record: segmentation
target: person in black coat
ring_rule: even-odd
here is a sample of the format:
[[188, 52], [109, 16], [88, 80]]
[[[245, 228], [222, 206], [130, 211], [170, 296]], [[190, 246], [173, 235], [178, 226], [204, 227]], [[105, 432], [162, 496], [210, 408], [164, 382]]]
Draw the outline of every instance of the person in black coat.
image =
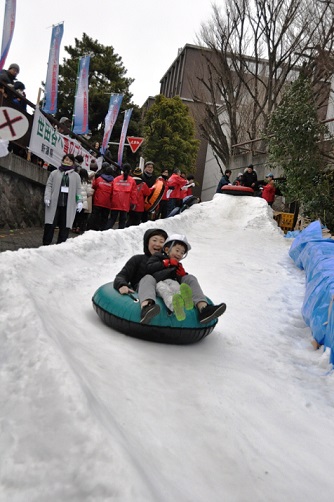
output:
[[[143, 173], [141, 176], [142, 180], [145, 181], [146, 185], [150, 188], [152, 188], [157, 179], [156, 175], [154, 173], [154, 163], [150, 160], [148, 160], [145, 164], [144, 168]], [[144, 211], [141, 220], [142, 223], [146, 223], [150, 218], [150, 214], [148, 211]]]
[[155, 183], [157, 178], [154, 174], [154, 163], [151, 161], [149, 161], [145, 163], [144, 169], [142, 175], [142, 179], [147, 185], [150, 189]]
[[167, 238], [167, 233], [161, 229], [150, 229], [145, 232], [143, 241], [144, 249], [144, 254], [135, 255], [128, 260], [120, 272], [116, 276], [114, 280], [114, 288], [121, 294], [130, 294], [138, 290], [138, 294], [141, 308], [141, 323], [146, 324], [154, 317], [160, 313], [160, 307], [156, 303], [156, 281], [151, 275], [147, 275], [147, 262], [151, 255], [162, 251], [163, 245]]
[[258, 185], [257, 174], [254, 170], [253, 164], [249, 164], [246, 170], [243, 175], [243, 185], [247, 187], [253, 188], [253, 190], [256, 190]]
[[7, 70], [2, 69], [0, 72], [0, 84], [4, 83], [13, 88], [14, 88], [14, 84], [17, 76], [19, 74], [20, 70], [19, 66], [16, 64], [11, 64]]

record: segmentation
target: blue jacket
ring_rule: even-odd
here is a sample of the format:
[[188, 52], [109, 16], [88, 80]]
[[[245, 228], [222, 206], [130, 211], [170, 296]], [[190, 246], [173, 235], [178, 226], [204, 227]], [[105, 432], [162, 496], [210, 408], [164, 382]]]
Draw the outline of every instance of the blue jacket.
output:
[[221, 188], [226, 185], [231, 184], [228, 177], [224, 175], [223, 175], [217, 187], [216, 193], [222, 193]]

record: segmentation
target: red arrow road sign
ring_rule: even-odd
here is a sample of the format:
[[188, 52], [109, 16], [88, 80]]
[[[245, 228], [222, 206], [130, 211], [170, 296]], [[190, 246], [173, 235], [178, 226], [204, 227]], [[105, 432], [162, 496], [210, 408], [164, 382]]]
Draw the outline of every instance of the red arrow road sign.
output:
[[144, 140], [144, 138], [138, 137], [127, 137], [128, 142], [131, 149], [134, 154], [139, 148], [143, 142]]
[[13, 108], [9, 107], [0, 107], [0, 138], [10, 140], [18, 139], [24, 135], [28, 129], [29, 124], [28, 120], [24, 114], [17, 110]]

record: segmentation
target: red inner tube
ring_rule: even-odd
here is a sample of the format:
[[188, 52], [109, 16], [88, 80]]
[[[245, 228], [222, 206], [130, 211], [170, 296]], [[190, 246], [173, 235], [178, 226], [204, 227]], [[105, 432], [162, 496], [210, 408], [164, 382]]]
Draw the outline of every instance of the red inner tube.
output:
[[226, 194], [233, 195], [244, 195], [251, 196], [254, 194], [254, 190], [250, 187], [241, 186], [233, 185], [224, 185], [221, 190], [221, 192]]

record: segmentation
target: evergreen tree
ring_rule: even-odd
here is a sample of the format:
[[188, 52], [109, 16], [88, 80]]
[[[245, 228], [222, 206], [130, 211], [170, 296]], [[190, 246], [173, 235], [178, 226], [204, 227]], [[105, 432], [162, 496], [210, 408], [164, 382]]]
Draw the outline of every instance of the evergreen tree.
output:
[[271, 135], [269, 142], [269, 160], [272, 165], [282, 167], [287, 181], [281, 189], [289, 202], [298, 202], [301, 206], [302, 213], [312, 219], [320, 218], [326, 225], [334, 229], [334, 219], [333, 200], [334, 194], [333, 173], [322, 150], [324, 136], [327, 130], [326, 126], [319, 121], [316, 110], [316, 106], [310, 80], [302, 74], [289, 88], [284, 95], [281, 104], [272, 114], [269, 128]]
[[[59, 68], [58, 119], [63, 116], [72, 118], [73, 113], [79, 61], [80, 57], [87, 55], [91, 55], [89, 73], [89, 125], [92, 135], [91, 142], [102, 141], [104, 130], [104, 120], [108, 110], [110, 94], [115, 93], [124, 94], [122, 106], [111, 136], [110, 141], [119, 142], [124, 115], [122, 111], [129, 108], [134, 108], [128, 130], [128, 135], [139, 136], [140, 113], [139, 107], [131, 103], [132, 94], [128, 91], [133, 79], [125, 77], [127, 72], [123, 65], [121, 57], [115, 53], [112, 46], [104, 46], [84, 33], [81, 40], [75, 39], [75, 46], [64, 46], [69, 56]], [[123, 161], [135, 162], [135, 156], [125, 147]], [[110, 149], [114, 160], [117, 160], [118, 145], [111, 145]]]
[[182, 103], [180, 97], [167, 98], [162, 95], [156, 96], [154, 105], [150, 108], [145, 116], [144, 123], [144, 135], [145, 139], [143, 151], [145, 158], [153, 160], [158, 168], [168, 168], [170, 171], [177, 167], [189, 173], [194, 169], [199, 146], [199, 142], [195, 137], [195, 126], [193, 118], [190, 116], [188, 107]]

